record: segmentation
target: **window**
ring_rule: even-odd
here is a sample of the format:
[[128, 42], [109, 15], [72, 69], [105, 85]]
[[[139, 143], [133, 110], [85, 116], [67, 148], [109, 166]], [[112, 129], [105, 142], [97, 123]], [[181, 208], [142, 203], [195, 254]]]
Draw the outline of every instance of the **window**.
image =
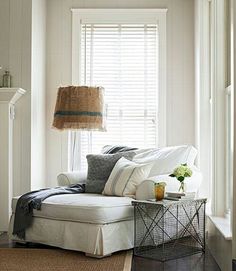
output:
[[76, 69], [78, 73], [79, 83], [83, 85], [92, 85], [103, 86], [105, 89], [105, 96], [107, 107], [107, 132], [71, 132], [71, 170], [86, 169], [86, 154], [91, 153], [99, 153], [102, 147], [107, 144], [121, 144], [140, 147], [154, 147], [158, 145], [159, 141], [159, 96], [159, 30], [159, 26], [157, 22], [142, 22], [136, 19], [135, 22], [123, 22], [119, 20], [112, 22], [106, 22], [105, 18], [95, 20], [92, 22], [80, 20], [80, 35], [78, 47], [80, 48], [79, 53], [79, 69]]
[[203, 174], [203, 180], [200, 192], [200, 197], [207, 197], [209, 206], [208, 210], [208, 214], [219, 217], [227, 217], [230, 212], [232, 197], [232, 172], [233, 136], [232, 132], [233, 112], [233, 97], [230, 88], [224, 89], [229, 83], [226, 77], [227, 73], [226, 64], [226, 39], [225, 22], [226, 22], [224, 1], [199, 2], [196, 9], [197, 15], [196, 34], [196, 94], [197, 122], [197, 146], [199, 153], [198, 165]]

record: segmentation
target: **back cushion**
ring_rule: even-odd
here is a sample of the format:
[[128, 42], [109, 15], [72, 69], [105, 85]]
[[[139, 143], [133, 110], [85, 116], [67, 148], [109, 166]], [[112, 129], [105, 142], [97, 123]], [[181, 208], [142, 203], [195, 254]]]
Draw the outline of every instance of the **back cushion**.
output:
[[195, 159], [197, 155], [197, 150], [193, 146], [187, 145], [180, 146], [169, 147], [150, 149], [142, 150], [138, 150], [136, 155], [134, 156], [133, 161], [137, 163], [147, 163], [154, 162], [148, 177], [156, 176], [158, 175], [172, 173], [173, 169], [181, 164], [186, 163], [191, 167], [194, 163]]
[[88, 193], [102, 193], [102, 192], [107, 181], [113, 168], [118, 160], [122, 157], [124, 157], [131, 160], [135, 154], [135, 153], [131, 151], [129, 152], [121, 152], [113, 154], [89, 154], [86, 156], [88, 165], [88, 171], [86, 184], [85, 188], [85, 192]]

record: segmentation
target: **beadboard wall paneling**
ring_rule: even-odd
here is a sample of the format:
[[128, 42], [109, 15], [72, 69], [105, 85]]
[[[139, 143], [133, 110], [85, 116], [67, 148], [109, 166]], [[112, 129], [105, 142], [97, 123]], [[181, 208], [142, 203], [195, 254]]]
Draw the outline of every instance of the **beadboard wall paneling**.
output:
[[194, 0], [122, 0], [118, 1], [114, 0], [103, 0], [99, 1], [87, 0], [69, 0], [65, 1], [61, 0], [47, 0], [47, 65], [46, 122], [46, 159], [47, 185], [55, 185], [57, 173], [67, 169], [67, 133], [55, 131], [51, 127], [58, 86], [71, 83], [71, 23], [72, 18], [71, 8], [168, 8], [167, 17], [167, 124], [167, 145], [188, 144], [194, 144], [195, 140], [194, 135], [194, 32]]
[[46, 0], [33, 0], [32, 3], [32, 50], [32, 56], [31, 85], [32, 89], [31, 94], [31, 190], [39, 189], [45, 186], [45, 167], [46, 163], [45, 158], [45, 141], [46, 137], [45, 132], [45, 124], [46, 118], [45, 107], [46, 79]]
[[30, 116], [31, 112], [31, 15], [32, 1], [28, 0], [9, 0], [10, 5], [9, 32], [9, 67], [12, 77], [12, 87], [21, 87], [27, 90], [27, 93], [19, 102], [16, 113], [16, 118], [14, 122], [14, 141], [13, 146], [14, 150], [13, 161], [13, 179], [14, 195], [18, 195], [25, 192], [29, 191], [31, 186], [31, 154], [30, 156], [31, 148], [31, 120]]
[[8, 0], [1, 0], [0, 3], [0, 27], [1, 31], [0, 40], [0, 67], [4, 68], [1, 70], [0, 71], [0, 87], [2, 84], [2, 76], [4, 72], [5, 69], [9, 69], [9, 31], [10, 25], [9, 21], [10, 7], [10, 1]]
[[18, 103], [14, 125], [14, 140], [13, 171], [13, 194], [18, 195], [33, 189], [39, 188], [45, 186], [45, 93], [46, 89], [45, 84], [45, 77], [46, 69], [45, 65], [46, 51], [46, 0], [2, 0], [0, 3], [0, 66], [2, 65], [4, 69], [9, 69], [12, 76], [12, 87], [21, 87], [27, 90], [27, 93]]

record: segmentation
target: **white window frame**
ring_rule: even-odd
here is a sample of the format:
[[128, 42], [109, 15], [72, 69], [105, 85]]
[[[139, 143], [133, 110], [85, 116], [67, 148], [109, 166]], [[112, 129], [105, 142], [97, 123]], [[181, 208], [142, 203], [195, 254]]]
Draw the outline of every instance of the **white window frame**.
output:
[[225, 124], [227, 108], [227, 100], [230, 92], [226, 85], [226, 56], [225, 52], [226, 48], [225, 37], [225, 10], [224, 1], [220, 0], [210, 1], [206, 0], [197, 2], [196, 16], [197, 20], [195, 32], [196, 52], [196, 129], [197, 147], [199, 151], [198, 160], [198, 165], [205, 175], [202, 186], [199, 194], [208, 197], [211, 204], [211, 210], [208, 209], [208, 213], [213, 218], [212, 220], [217, 226], [219, 219], [214, 219], [219, 217], [228, 221], [229, 220], [227, 215], [231, 205], [229, 197], [231, 197], [229, 191], [230, 181], [226, 168], [227, 164], [232, 163], [227, 145], [227, 124]]
[[95, 23], [99, 22], [110, 23], [158, 23], [159, 41], [158, 53], [159, 57], [158, 65], [158, 91], [159, 89], [158, 98], [158, 129], [157, 133], [158, 139], [158, 146], [166, 146], [166, 50], [166, 17], [167, 9], [72, 9], [72, 79], [72, 85], [80, 85], [80, 74], [79, 70], [80, 66], [81, 36], [81, 23]]
[[211, 77], [212, 109], [212, 159], [212, 176], [213, 185], [212, 196], [212, 213], [216, 216], [224, 216], [227, 214], [226, 183], [226, 162], [224, 162], [226, 159], [226, 125], [225, 121], [226, 117], [226, 104], [227, 94], [225, 89], [226, 87], [226, 62], [225, 23], [225, 10], [224, 1], [218, 0], [209, 3], [210, 7], [211, 25], [211, 30], [210, 37], [211, 41], [210, 45], [211, 59], [210, 65], [211, 73]]
[[232, 211], [232, 200], [233, 192], [232, 194], [233, 184], [233, 119], [234, 121], [233, 112], [233, 105], [234, 107], [233, 99], [233, 95], [232, 86], [230, 85], [225, 89], [226, 97], [226, 103], [225, 107], [226, 111], [226, 192], [225, 190], [226, 198], [225, 216], [229, 219], [231, 219]]
[[[231, 3], [231, 59], [231, 71], [232, 89], [234, 109], [234, 115], [235, 113], [236, 97], [235, 93], [236, 71], [236, 44], [235, 40], [236, 34], [236, 4], [233, 0], [229, 3]], [[236, 138], [235, 134], [236, 128], [236, 118], [235, 116], [233, 121], [234, 125], [234, 147], [233, 168], [233, 184], [232, 195], [233, 193], [232, 213], [235, 212], [236, 208], [236, 169], [235, 171], [236, 165], [236, 153], [235, 149], [236, 143]], [[236, 217], [235, 215], [231, 217], [232, 221], [232, 231], [233, 235], [232, 244], [232, 258], [236, 260]]]

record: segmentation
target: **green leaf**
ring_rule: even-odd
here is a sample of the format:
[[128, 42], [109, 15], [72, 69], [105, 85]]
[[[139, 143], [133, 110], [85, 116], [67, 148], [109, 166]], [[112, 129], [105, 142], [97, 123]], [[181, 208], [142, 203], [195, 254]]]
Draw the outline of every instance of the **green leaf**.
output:
[[175, 177], [175, 175], [173, 174], [168, 175], [171, 177]]
[[179, 182], [180, 180], [180, 182], [184, 181], [184, 176], [181, 176], [177, 178]]
[[183, 163], [185, 164], [182, 164], [182, 166], [187, 166], [187, 163]]

